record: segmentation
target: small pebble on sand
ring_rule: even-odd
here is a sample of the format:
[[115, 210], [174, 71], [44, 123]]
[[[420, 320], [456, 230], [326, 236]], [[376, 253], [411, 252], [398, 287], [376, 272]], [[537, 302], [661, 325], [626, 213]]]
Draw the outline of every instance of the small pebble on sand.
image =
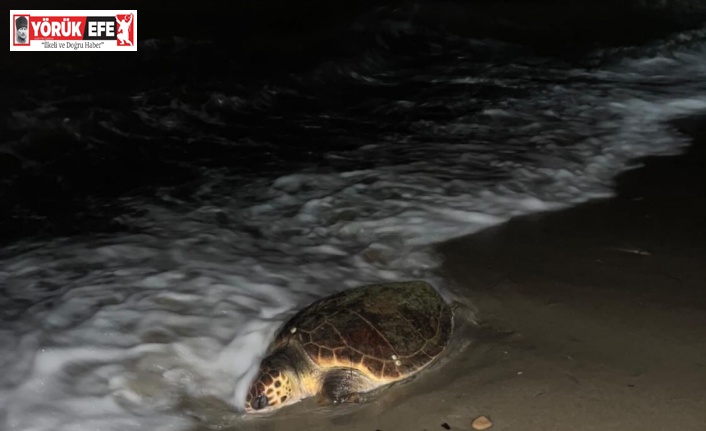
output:
[[493, 422], [486, 416], [482, 415], [474, 419], [471, 424], [474, 430], [485, 430], [490, 428], [493, 426]]

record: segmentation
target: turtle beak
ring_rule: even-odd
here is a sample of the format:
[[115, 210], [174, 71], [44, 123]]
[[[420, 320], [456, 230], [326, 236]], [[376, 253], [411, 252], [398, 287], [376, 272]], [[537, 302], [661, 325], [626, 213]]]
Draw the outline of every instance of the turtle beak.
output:
[[251, 405], [254, 410], [260, 410], [268, 406], [268, 400], [267, 396], [263, 393], [262, 393], [258, 395], [251, 401]]
[[245, 406], [246, 411], [253, 412], [259, 411], [265, 409], [270, 403], [267, 395], [264, 392], [256, 391], [253, 393], [249, 394], [246, 401]]
[[290, 372], [278, 368], [266, 367], [261, 368], [259, 377], [252, 382], [245, 401], [245, 410], [249, 412], [265, 412], [282, 406], [287, 399], [291, 399], [293, 395], [293, 390], [288, 374]]

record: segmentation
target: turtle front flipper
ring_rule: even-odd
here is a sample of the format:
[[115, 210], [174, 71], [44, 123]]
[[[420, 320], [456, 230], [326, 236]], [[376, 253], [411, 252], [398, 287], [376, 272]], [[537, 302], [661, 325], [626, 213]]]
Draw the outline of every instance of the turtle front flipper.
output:
[[326, 404], [332, 403], [334, 404], [360, 402], [364, 402], [363, 392], [367, 392], [371, 386], [370, 380], [359, 371], [352, 368], [339, 368], [328, 371], [323, 378], [323, 382], [320, 394], [320, 402]]

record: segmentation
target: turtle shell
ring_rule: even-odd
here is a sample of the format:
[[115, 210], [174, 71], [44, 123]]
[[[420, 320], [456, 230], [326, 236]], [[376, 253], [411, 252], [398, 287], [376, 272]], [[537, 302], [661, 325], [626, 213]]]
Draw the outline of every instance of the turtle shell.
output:
[[430, 284], [422, 281], [369, 285], [345, 291], [315, 302], [299, 312], [282, 327], [272, 346], [272, 350], [291, 342], [299, 343], [319, 371], [340, 367], [356, 368], [372, 379], [381, 383], [395, 381], [406, 377], [426, 366], [438, 356], [449, 342], [453, 327], [453, 313], [451, 308]]

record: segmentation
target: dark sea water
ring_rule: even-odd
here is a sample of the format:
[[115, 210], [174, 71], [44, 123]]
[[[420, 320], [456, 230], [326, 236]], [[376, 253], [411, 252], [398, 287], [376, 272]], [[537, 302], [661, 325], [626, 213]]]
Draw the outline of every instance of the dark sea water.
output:
[[[643, 156], [679, 154], [689, 142], [669, 125], [669, 120], [706, 111], [706, 28], [680, 9], [631, 15], [636, 21], [606, 20], [604, 28], [577, 12], [519, 2], [503, 12], [485, 4], [450, 3], [400, 3], [387, 7], [345, 3], [344, 13], [325, 8], [288, 19], [248, 3], [234, 24], [234, 36], [224, 37], [224, 16], [180, 13], [169, 23], [150, 25], [157, 12], [139, 9], [141, 39], [137, 54], [42, 54], [24, 57], [13, 52], [1, 87], [7, 104], [0, 143], [0, 334], [0, 428], [11, 430], [134, 430], [187, 429], [196, 421], [179, 407], [182, 397], [215, 397], [240, 408], [251, 376], [274, 331], [292, 312], [313, 299], [368, 282], [423, 277], [442, 285], [431, 245], [501, 223], [514, 216], [563, 208], [614, 194], [613, 178]], [[212, 35], [179, 26], [190, 19], [219, 24]]]

